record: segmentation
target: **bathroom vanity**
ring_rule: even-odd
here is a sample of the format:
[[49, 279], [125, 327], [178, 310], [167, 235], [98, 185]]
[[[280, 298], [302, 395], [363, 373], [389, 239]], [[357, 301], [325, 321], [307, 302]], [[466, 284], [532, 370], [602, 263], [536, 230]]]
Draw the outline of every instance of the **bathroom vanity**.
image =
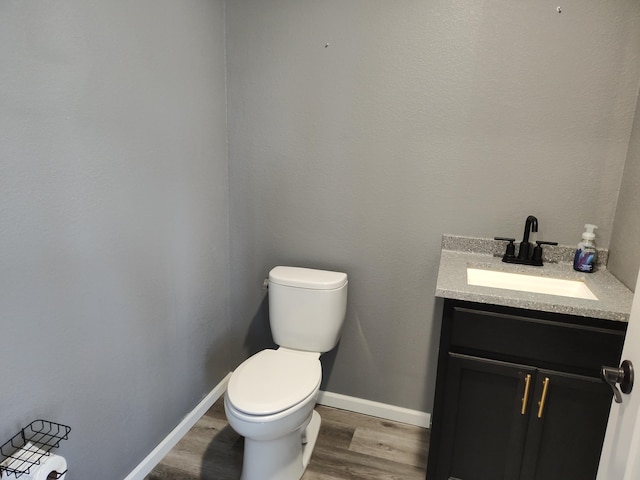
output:
[[[612, 389], [599, 377], [602, 365], [619, 366], [632, 296], [630, 292], [604, 269], [589, 277], [572, 271], [570, 263], [549, 263], [540, 269], [502, 264], [494, 255], [492, 242], [444, 237], [436, 295], [444, 299], [436, 388], [427, 475], [428, 480], [556, 480], [582, 480], [595, 479], [612, 398]], [[477, 268], [585, 282], [597, 300], [471, 285], [467, 283], [467, 268]]]

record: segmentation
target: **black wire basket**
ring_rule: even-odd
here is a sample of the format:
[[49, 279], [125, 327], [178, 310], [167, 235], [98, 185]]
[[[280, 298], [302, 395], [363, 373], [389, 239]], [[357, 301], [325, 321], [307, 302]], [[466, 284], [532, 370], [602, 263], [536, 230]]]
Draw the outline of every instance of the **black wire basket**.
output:
[[[35, 420], [25, 427], [8, 441], [0, 446], [0, 476], [7, 479], [11, 474], [18, 478], [23, 475], [31, 473], [31, 469], [41, 464], [44, 458], [49, 456], [52, 449], [59, 447], [60, 441], [67, 440], [71, 428], [65, 425], [44, 420]], [[48, 477], [59, 479], [68, 472], [66, 470]]]

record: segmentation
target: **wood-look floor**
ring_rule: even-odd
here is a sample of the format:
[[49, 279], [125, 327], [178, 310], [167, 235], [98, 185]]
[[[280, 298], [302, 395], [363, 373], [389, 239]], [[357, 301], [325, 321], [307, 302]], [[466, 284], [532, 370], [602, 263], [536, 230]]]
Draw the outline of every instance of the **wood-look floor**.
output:
[[[426, 429], [319, 405], [315, 407], [322, 418], [320, 433], [309, 465], [301, 480], [333, 480], [354, 479], [377, 480], [424, 480], [430, 432]], [[214, 405], [152, 471], [144, 480], [238, 480], [240, 476], [243, 450], [243, 440], [226, 422], [222, 398]]]

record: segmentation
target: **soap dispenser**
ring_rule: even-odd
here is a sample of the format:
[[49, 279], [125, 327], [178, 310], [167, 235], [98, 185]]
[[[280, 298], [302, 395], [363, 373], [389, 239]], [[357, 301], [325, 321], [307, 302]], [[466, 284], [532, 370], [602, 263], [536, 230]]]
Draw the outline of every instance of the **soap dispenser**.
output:
[[594, 230], [599, 227], [595, 225], [589, 224], [585, 224], [585, 231], [582, 235], [582, 240], [578, 245], [574, 258], [573, 266], [574, 270], [586, 273], [592, 273], [595, 269], [597, 258], [597, 252], [594, 240], [595, 236]]

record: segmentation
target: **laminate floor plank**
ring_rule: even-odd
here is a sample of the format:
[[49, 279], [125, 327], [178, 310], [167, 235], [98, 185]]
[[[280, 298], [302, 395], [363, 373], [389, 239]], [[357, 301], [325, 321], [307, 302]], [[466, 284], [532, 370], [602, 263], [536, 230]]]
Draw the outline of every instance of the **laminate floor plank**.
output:
[[422, 468], [426, 468], [426, 464], [427, 458], [425, 453], [427, 446], [424, 442], [402, 436], [396, 434], [378, 430], [365, 428], [357, 428], [350, 446], [350, 450], [365, 454], [398, 462]]
[[301, 480], [308, 480], [315, 479], [314, 475], [327, 475], [331, 478], [346, 479], [379, 480], [425, 480], [425, 470], [421, 468], [386, 459], [348, 450], [318, 448], [313, 453], [311, 461]]
[[316, 442], [316, 448], [321, 447], [343, 449], [347, 449], [350, 447], [356, 428], [350, 425], [334, 421], [323, 416], [323, 412], [319, 412], [321, 416], [321, 429]]
[[376, 429], [383, 429], [388, 431], [392, 430], [398, 432], [399, 435], [408, 435], [414, 438], [424, 438], [426, 429], [407, 424], [395, 422], [380, 418], [356, 413], [345, 410], [318, 405], [317, 404], [316, 409], [320, 414], [323, 419], [331, 420], [355, 427], [362, 427]]
[[[320, 431], [310, 463], [301, 480], [424, 480], [426, 459], [429, 442], [429, 430], [422, 428], [319, 405], [315, 409], [320, 413], [322, 420]], [[194, 426], [163, 459], [144, 480], [239, 480], [241, 471], [243, 451], [243, 439], [227, 424], [222, 397], [202, 416]]]

